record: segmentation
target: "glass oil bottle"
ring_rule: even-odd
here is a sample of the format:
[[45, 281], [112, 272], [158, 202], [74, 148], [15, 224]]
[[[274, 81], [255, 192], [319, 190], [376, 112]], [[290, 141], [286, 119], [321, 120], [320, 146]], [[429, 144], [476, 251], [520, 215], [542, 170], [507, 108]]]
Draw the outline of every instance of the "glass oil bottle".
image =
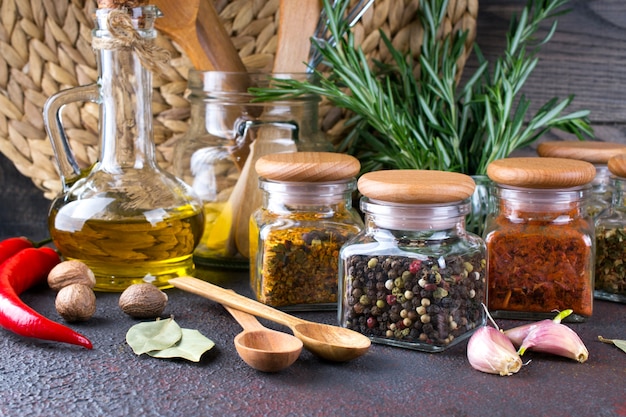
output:
[[[65, 259], [77, 259], [86, 263], [96, 275], [96, 291], [122, 291], [131, 284], [148, 281], [161, 288], [169, 287], [168, 278], [193, 274], [195, 268], [192, 255], [203, 229], [203, 215], [201, 202], [184, 182], [161, 169], [156, 163], [152, 126], [152, 72], [148, 66], [157, 62], [160, 56], [146, 55], [146, 48], [134, 49], [132, 45], [149, 45], [156, 36], [154, 21], [160, 13], [153, 5], [132, 8], [100, 8], [96, 11], [93, 45], [97, 53], [98, 83], [62, 91], [48, 99], [44, 111], [46, 126], [56, 155], [63, 184], [63, 193], [52, 202], [49, 215], [49, 230], [54, 243]], [[81, 171], [71, 150], [61, 122], [61, 109], [67, 103], [88, 100], [98, 102], [100, 106], [100, 158], [90, 170]]]

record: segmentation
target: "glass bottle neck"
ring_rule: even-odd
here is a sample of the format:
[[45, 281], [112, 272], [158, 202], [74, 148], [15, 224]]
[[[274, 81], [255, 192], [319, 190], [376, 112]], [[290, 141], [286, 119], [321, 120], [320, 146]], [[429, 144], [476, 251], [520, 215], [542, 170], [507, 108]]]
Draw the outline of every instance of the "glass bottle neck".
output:
[[[156, 168], [155, 151], [153, 140], [152, 111], [152, 73], [143, 64], [138, 54], [132, 47], [120, 46], [113, 41], [112, 35], [108, 28], [108, 20], [111, 10], [99, 9], [97, 13], [94, 37], [103, 42], [98, 42], [97, 58], [99, 75], [98, 83], [100, 91], [100, 121], [101, 147], [100, 168], [112, 171], [128, 168], [140, 169], [147, 168]], [[150, 6], [131, 9], [131, 21], [136, 32], [142, 39], [152, 41], [156, 36], [156, 32], [153, 28], [153, 22], [156, 15], [155, 9]]]

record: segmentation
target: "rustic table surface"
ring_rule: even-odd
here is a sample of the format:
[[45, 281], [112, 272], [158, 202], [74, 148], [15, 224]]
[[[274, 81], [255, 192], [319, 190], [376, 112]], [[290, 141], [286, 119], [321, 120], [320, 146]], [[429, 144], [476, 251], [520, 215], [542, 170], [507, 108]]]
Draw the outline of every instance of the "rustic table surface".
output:
[[[443, 353], [431, 354], [373, 344], [367, 355], [345, 364], [323, 362], [305, 351], [293, 366], [277, 374], [260, 373], [248, 367], [237, 355], [232, 340], [241, 329], [221, 306], [200, 297], [175, 290], [168, 290], [170, 301], [164, 315], [173, 315], [182, 327], [196, 328], [216, 343], [216, 347], [205, 354], [199, 363], [136, 356], [125, 342], [125, 333], [136, 321], [124, 315], [117, 306], [117, 294], [99, 293], [97, 315], [87, 323], [71, 325], [94, 342], [94, 350], [22, 338], [0, 328], [0, 416], [82, 416], [86, 415], [207, 416], [375, 416], [382, 415], [412, 416], [423, 415], [458, 416], [626, 416], [626, 354], [617, 348], [597, 341], [597, 336], [626, 339], [626, 305], [596, 301], [593, 317], [584, 323], [572, 324], [589, 349], [590, 357], [585, 364], [541, 354], [528, 354], [529, 363], [517, 374], [506, 378], [473, 371], [466, 358], [466, 342]], [[525, 92], [535, 104], [553, 97], [576, 93], [574, 108], [588, 108], [599, 139], [623, 142], [626, 113], [626, 6], [622, 0], [572, 0], [569, 5], [573, 12], [561, 17], [556, 37], [542, 49], [541, 61]], [[49, 203], [29, 180], [18, 173], [7, 158], [0, 155], [0, 239], [21, 234], [37, 240], [47, 237], [46, 220]], [[488, 56], [502, 50], [509, 17], [521, 8], [525, 0], [480, 0], [479, 43]], [[205, 279], [249, 295], [246, 271], [199, 270]], [[60, 320], [54, 309], [54, 294], [49, 289], [28, 290], [22, 298], [38, 311], [55, 320]], [[305, 319], [335, 324], [335, 313], [300, 313]], [[522, 322], [498, 321], [505, 329]], [[471, 61], [465, 69], [471, 72]]]

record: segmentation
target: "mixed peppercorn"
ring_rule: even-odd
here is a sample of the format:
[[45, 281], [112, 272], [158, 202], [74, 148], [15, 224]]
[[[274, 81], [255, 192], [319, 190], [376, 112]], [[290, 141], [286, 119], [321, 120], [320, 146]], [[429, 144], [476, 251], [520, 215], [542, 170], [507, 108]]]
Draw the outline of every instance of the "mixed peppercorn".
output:
[[403, 346], [423, 349], [427, 345], [436, 350], [464, 339], [475, 328], [484, 322], [483, 305], [485, 298], [485, 280], [486, 262], [480, 253], [459, 256], [413, 258], [405, 256], [380, 256], [358, 255], [350, 256], [345, 260], [344, 305], [341, 319], [346, 327], [360, 332], [376, 340], [399, 341]]

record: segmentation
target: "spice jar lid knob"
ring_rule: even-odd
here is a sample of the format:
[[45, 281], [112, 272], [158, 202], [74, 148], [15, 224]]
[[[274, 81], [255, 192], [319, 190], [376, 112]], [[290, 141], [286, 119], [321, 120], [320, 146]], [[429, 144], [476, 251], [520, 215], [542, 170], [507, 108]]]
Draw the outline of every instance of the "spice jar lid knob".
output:
[[596, 171], [594, 165], [588, 162], [572, 159], [544, 157], [513, 157], [496, 160], [487, 166], [487, 175], [494, 182], [506, 185], [528, 188], [534, 188], [553, 189], [575, 187], [588, 184], [595, 179]]
[[275, 181], [298, 182], [313, 182], [336, 181], [344, 180], [355, 177], [360, 172], [360, 162], [354, 157], [346, 154], [329, 152], [286, 152], [270, 154], [260, 157], [254, 166], [259, 176]]
[[358, 188], [361, 193], [369, 198], [393, 203], [416, 204], [440, 204], [458, 202], [470, 197], [474, 193], [475, 183], [471, 177], [465, 174], [432, 170], [383, 170], [364, 174], [358, 181]]

